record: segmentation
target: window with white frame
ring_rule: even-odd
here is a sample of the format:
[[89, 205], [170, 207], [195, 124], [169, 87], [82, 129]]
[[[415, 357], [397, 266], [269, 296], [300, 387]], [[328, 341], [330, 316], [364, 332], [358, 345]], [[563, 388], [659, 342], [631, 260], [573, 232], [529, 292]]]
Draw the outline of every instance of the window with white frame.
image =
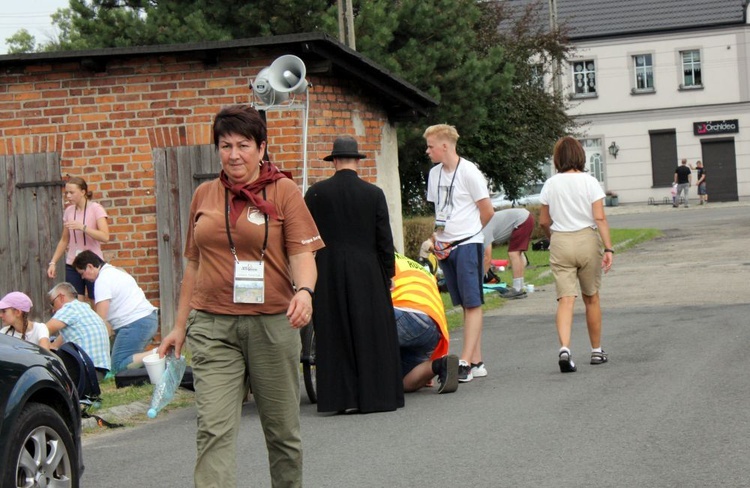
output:
[[698, 50], [681, 51], [683, 75], [683, 80], [682, 87], [698, 87], [702, 86], [701, 63], [700, 51]]
[[597, 93], [596, 88], [596, 75], [595, 60], [584, 60], [580, 61], [572, 62], [573, 72], [573, 82], [576, 95], [582, 96], [587, 95], [594, 95]]
[[635, 91], [654, 91], [654, 86], [653, 63], [653, 58], [651, 54], [644, 54], [633, 56], [634, 77], [634, 87]]

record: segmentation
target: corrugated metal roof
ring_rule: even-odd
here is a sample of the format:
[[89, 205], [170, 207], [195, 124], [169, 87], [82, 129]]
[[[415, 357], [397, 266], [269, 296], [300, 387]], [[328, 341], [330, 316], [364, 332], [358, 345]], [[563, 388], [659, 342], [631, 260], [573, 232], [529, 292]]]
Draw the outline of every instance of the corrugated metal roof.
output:
[[[565, 22], [570, 29], [570, 36], [572, 40], [620, 35], [709, 27], [745, 23], [745, 11], [747, 0], [557, 0], [558, 22]], [[548, 14], [548, 1], [542, 0], [542, 20], [546, 21]], [[512, 4], [521, 6], [533, 3], [537, 0], [512, 0]]]

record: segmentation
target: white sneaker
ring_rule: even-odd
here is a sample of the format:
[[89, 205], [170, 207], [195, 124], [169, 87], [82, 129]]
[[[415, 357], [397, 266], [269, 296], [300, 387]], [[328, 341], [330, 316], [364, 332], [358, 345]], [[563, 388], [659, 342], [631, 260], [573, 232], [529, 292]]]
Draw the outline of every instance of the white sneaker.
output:
[[474, 378], [485, 377], [489, 374], [488, 373], [483, 362], [477, 363], [471, 363], [471, 373]]
[[467, 362], [460, 359], [458, 369], [458, 382], [468, 382], [472, 381], [473, 377], [471, 370], [472, 370], [471, 365]]

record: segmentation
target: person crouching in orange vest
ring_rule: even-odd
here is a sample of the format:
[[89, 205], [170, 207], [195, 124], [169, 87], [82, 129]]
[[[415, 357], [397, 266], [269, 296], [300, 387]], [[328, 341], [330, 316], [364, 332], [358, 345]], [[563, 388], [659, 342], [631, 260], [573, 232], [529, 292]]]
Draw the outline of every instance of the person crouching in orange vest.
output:
[[434, 377], [438, 376], [438, 393], [450, 393], [456, 391], [458, 384], [458, 355], [448, 355], [449, 341], [449, 334], [442, 300], [437, 285], [435, 277], [420, 264], [396, 252], [396, 272], [391, 293], [398, 335], [402, 368], [404, 392], [413, 392], [429, 384]]

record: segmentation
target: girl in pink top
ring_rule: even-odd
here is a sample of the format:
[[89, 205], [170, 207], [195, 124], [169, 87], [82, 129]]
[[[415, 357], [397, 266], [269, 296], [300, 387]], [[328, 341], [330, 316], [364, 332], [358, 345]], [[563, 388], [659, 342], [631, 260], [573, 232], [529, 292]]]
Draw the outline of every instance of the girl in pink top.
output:
[[73, 284], [79, 295], [83, 296], [87, 291], [88, 299], [93, 301], [94, 295], [94, 287], [92, 282], [85, 282], [81, 276], [71, 265], [76, 256], [83, 250], [90, 250], [102, 258], [101, 244], [109, 241], [109, 232], [106, 212], [101, 205], [91, 200], [92, 194], [83, 178], [77, 177], [71, 177], [65, 185], [65, 196], [70, 205], [65, 209], [63, 218], [64, 224], [64, 230], [47, 269], [48, 277], [52, 279], [56, 278], [56, 263], [65, 252], [66, 272], [65, 280]]

